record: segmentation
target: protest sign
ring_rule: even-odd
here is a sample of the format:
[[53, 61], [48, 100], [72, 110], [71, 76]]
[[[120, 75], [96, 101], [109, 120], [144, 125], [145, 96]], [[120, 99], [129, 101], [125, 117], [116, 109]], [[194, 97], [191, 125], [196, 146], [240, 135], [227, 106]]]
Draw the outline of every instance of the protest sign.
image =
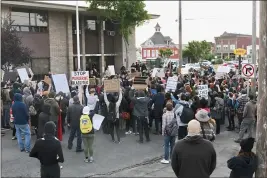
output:
[[152, 77], [165, 77], [164, 69], [162, 68], [154, 68], [152, 72]]
[[85, 85], [89, 85], [89, 71], [72, 71], [71, 84], [71, 85], [80, 86]]
[[115, 75], [115, 70], [114, 65], [110, 65], [109, 64], [108, 69], [111, 75]]
[[53, 77], [52, 78], [56, 92], [57, 93], [61, 92], [60, 91], [64, 93], [70, 93], [68, 82], [65, 74], [56, 74], [51, 76]]
[[96, 85], [96, 78], [89, 78], [89, 84], [92, 85]]
[[104, 80], [104, 90], [107, 92], [119, 92], [120, 90], [120, 81], [117, 79], [114, 79], [110, 80]]
[[176, 77], [169, 77], [167, 81], [166, 87], [166, 91], [175, 91], [177, 86], [178, 80], [178, 78]]
[[29, 80], [29, 78], [26, 68], [19, 68], [21, 69], [17, 69], [18, 74], [22, 83], [24, 83], [24, 82]]
[[226, 66], [219, 66], [217, 69], [216, 73], [229, 73], [231, 69], [230, 67]]
[[203, 98], [208, 99], [208, 85], [198, 85], [198, 89], [196, 90], [198, 90], [198, 94], [199, 98]]

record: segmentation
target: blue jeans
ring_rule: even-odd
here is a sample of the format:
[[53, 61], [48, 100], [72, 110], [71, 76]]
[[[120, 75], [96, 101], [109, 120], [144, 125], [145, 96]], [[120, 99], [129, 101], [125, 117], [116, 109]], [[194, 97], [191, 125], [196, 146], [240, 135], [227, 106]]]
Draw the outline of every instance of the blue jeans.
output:
[[[30, 151], [31, 147], [31, 134], [29, 124], [24, 124], [26, 125], [15, 125], [16, 131], [16, 135], [18, 143], [20, 150], [23, 150]], [[26, 137], [25, 138], [25, 144], [23, 143], [22, 136]]]
[[169, 160], [169, 158], [172, 154], [172, 152], [175, 142], [175, 136], [164, 136], [164, 158], [165, 160]]

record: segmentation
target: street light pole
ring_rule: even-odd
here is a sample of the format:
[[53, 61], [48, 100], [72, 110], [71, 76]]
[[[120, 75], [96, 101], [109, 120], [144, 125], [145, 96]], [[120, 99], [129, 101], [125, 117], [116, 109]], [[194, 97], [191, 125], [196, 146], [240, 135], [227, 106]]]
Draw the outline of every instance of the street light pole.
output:
[[78, 71], [81, 70], [80, 63], [80, 35], [79, 31], [80, 33], [79, 26], [79, 7], [78, 2], [80, 1], [76, 0], [76, 28], [77, 44], [77, 59], [78, 67]]
[[182, 49], [182, 2], [183, 1], [179, 0], [179, 21], [178, 19], [179, 27], [179, 71], [177, 72], [181, 73], [181, 69], [183, 64]]
[[256, 42], [257, 38], [256, 33], [256, 13], [257, 9], [256, 4], [257, 1], [252, 1], [252, 64], [255, 66], [254, 75], [251, 81], [252, 83], [252, 94], [255, 95], [256, 91]]

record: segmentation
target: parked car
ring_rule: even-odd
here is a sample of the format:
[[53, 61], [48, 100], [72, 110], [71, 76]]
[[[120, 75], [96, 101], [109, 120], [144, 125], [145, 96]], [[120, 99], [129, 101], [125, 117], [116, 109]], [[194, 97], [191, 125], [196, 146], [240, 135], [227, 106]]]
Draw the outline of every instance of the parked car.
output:
[[222, 65], [225, 66], [230, 66], [228, 67], [232, 68], [238, 69], [239, 64], [234, 61], [230, 61], [226, 62]]

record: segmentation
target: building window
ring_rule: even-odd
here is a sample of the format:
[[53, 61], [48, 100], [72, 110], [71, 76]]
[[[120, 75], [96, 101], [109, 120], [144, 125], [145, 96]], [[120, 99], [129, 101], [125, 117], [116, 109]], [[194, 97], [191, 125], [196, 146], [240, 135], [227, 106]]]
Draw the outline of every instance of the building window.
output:
[[146, 50], [143, 50], [143, 57], [146, 58], [147, 57]]
[[156, 49], [156, 59], [158, 57], [159, 53], [158, 49], [157, 51]]
[[11, 19], [13, 28], [18, 31], [29, 32], [47, 32], [48, 30], [48, 15], [47, 11], [42, 11], [19, 9], [12, 9], [11, 14]]
[[233, 45], [230, 45], [230, 50], [235, 50], [235, 45], [231, 44]]
[[147, 57], [151, 57], [150, 54], [150, 50], [147, 50]]
[[217, 45], [216, 48], [217, 50], [221, 50], [221, 45]]
[[225, 50], [228, 50], [228, 45], [223, 45], [223, 49]]
[[156, 51], [154, 50], [152, 50], [152, 57], [156, 57]]
[[250, 54], [252, 54], [252, 49], [250, 49]]
[[176, 51], [175, 49], [174, 54], [177, 55], [178, 53], [177, 49]]
[[[94, 20], [87, 20], [87, 29], [92, 30], [96, 30], [96, 21]], [[103, 26], [104, 28], [104, 24], [103, 22]]]

